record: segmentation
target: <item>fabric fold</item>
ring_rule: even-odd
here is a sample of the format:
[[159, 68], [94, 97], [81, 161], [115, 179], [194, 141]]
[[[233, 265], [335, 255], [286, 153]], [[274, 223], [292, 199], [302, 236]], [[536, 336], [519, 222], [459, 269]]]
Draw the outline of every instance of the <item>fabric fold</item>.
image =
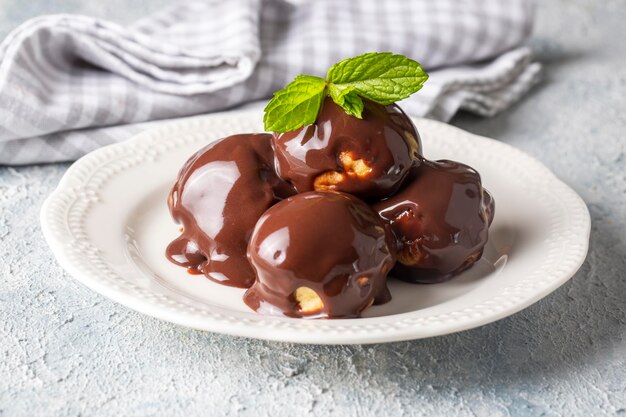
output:
[[505, 109], [518, 99], [539, 79], [540, 65], [532, 62], [531, 51], [522, 45], [530, 33], [533, 19], [533, 3], [527, 0], [406, 1], [402, 0], [364, 0], [341, 3], [331, 0], [231, 0], [227, 2], [208, 0], [174, 4], [127, 27], [92, 17], [72, 15], [53, 15], [31, 19], [13, 31], [0, 46], [0, 164], [22, 164], [73, 160], [98, 147], [123, 140], [149, 126], [158, 125], [161, 120], [230, 109], [245, 103], [266, 99], [300, 73], [324, 76], [328, 67], [340, 59], [371, 51], [389, 51], [406, 55], [421, 62], [431, 75], [423, 90], [401, 103], [409, 114], [448, 121], [461, 109], [489, 117]]

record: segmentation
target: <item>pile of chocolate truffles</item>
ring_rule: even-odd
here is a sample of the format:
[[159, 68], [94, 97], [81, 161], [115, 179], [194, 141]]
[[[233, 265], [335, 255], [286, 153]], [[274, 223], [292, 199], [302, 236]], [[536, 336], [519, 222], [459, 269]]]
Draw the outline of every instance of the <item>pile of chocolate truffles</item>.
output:
[[245, 288], [244, 302], [258, 313], [313, 318], [357, 318], [369, 305], [387, 303], [391, 298], [387, 285], [388, 275], [413, 283], [433, 283], [449, 279], [468, 268], [481, 257], [494, 213], [494, 200], [482, 186], [479, 174], [469, 166], [454, 161], [429, 161], [423, 157], [420, 138], [414, 124], [396, 104], [382, 106], [366, 100], [362, 120], [349, 115], [326, 97], [315, 123], [287, 133], [233, 135], [210, 144], [191, 157], [182, 168], [169, 196], [168, 204], [173, 218], [182, 225], [181, 235], [167, 246], [166, 255], [174, 263], [221, 284]]

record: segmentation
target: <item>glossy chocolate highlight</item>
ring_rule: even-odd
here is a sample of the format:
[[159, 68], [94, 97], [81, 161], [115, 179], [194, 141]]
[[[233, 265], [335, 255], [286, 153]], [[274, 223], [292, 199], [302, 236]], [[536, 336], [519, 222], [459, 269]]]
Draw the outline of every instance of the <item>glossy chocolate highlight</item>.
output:
[[256, 222], [267, 209], [281, 199], [293, 194], [293, 188], [278, 178], [273, 169], [273, 153], [269, 134], [242, 134], [228, 137], [207, 146], [191, 157], [182, 168], [169, 196], [168, 203], [172, 217], [183, 226], [182, 235], [167, 246], [166, 255], [173, 263], [187, 268], [192, 273], [200, 273], [221, 284], [245, 288], [250, 287], [254, 281], [255, 275], [247, 260], [246, 253], [247, 244]]

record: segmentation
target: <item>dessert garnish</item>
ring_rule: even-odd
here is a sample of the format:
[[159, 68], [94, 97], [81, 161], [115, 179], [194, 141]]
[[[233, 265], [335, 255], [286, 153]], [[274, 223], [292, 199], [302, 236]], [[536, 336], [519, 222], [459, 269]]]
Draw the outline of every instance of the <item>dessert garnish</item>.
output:
[[308, 75], [300, 75], [283, 89], [276, 92], [266, 107], [263, 121], [265, 130], [280, 133], [292, 131], [315, 122], [324, 98], [327, 95], [349, 115], [361, 119], [364, 107], [363, 98], [382, 105], [388, 105], [406, 98], [421, 89], [428, 76], [419, 63], [402, 55], [371, 52], [355, 57], [342, 60], [329, 69], [325, 80], [320, 77]]

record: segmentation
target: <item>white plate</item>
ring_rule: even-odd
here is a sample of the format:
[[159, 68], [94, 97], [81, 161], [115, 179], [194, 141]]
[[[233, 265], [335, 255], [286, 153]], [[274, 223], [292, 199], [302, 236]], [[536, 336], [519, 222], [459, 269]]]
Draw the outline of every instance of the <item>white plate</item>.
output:
[[431, 159], [445, 158], [462, 161], [474, 167], [481, 173], [485, 187], [491, 191], [496, 201], [496, 214], [484, 256], [474, 267], [449, 282], [431, 285], [416, 285], [390, 280], [393, 299], [390, 303], [370, 308], [362, 319], [326, 320], [307, 320], [261, 316], [249, 310], [241, 299], [243, 290], [218, 285], [201, 276], [194, 276], [167, 261], [164, 255], [165, 246], [178, 234], [178, 227], [170, 218], [166, 202], [167, 193], [184, 161], [195, 151], [212, 140], [235, 133], [262, 131], [259, 113], [242, 112], [198, 117], [177, 122], [141, 134], [128, 141], [100, 149], [84, 157], [70, 167], [57, 188], [43, 205], [41, 220], [44, 234], [59, 263], [74, 277], [95, 291], [132, 309], [165, 320], [198, 329], [235, 335], [293, 342], [328, 344], [374, 343], [430, 337], [476, 327], [510, 315], [541, 299], [568, 280], [582, 264], [588, 248], [590, 221], [588, 210], [581, 198], [536, 160], [514, 148], [494, 140], [476, 136], [445, 124], [427, 120], [414, 120], [422, 136], [426, 156]]

